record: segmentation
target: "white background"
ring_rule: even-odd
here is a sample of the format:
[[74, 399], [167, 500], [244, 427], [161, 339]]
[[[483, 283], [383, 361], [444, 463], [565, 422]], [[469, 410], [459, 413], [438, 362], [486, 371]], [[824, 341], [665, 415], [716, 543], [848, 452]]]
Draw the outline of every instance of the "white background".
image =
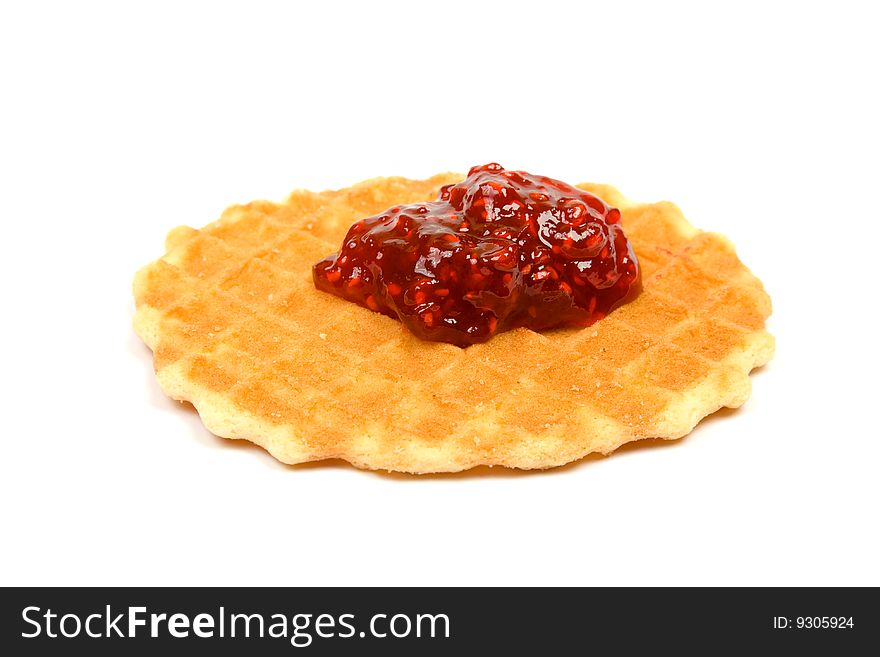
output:
[[[877, 22], [867, 3], [737, 3], [724, 10], [702, 4], [591, 6], [574, 2], [448, 2], [434, 4], [335, 3], [3, 3], [0, 15], [0, 206], [2, 210], [2, 413], [0, 584], [408, 584], [841, 584], [880, 584], [877, 508], [880, 443], [877, 426], [878, 137]], [[426, 176], [490, 161], [567, 180], [611, 182], [634, 200], [674, 200], [695, 225], [727, 234], [773, 296], [777, 358], [753, 377], [753, 397], [744, 408], [709, 419], [682, 442], [633, 449], [537, 475], [494, 470], [455, 476], [413, 478], [358, 471], [343, 464], [284, 467], [259, 449], [217, 439], [203, 429], [196, 414], [165, 398], [154, 381], [149, 353], [130, 329], [132, 276], [139, 267], [160, 255], [166, 230], [180, 224], [205, 225], [230, 204], [258, 198], [282, 199], [294, 187], [337, 188], [377, 175]]]

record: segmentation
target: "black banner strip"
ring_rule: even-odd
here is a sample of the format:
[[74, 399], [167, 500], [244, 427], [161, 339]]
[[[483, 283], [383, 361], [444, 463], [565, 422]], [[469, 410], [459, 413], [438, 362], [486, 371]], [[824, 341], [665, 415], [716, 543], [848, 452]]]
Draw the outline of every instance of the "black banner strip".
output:
[[474, 650], [509, 651], [518, 654], [572, 651], [587, 652], [603, 647], [617, 655], [639, 651], [700, 651], [704, 654], [735, 650], [818, 651], [838, 655], [855, 654], [860, 647], [878, 646], [880, 615], [876, 588], [662, 589], [432, 588], [3, 588], [1, 613], [3, 654], [69, 654], [73, 649], [91, 655], [146, 653], [169, 655], [208, 651], [212, 654], [355, 654], [366, 653], [432, 655]]

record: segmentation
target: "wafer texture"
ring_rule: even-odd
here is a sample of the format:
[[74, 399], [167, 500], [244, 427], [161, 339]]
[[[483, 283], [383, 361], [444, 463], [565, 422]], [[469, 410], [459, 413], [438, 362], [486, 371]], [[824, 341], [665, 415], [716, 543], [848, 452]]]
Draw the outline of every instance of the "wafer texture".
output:
[[772, 306], [759, 280], [739, 261], [731, 243], [721, 235], [697, 231], [671, 203], [633, 204], [608, 185], [579, 185], [622, 210], [622, 223], [642, 266], [642, 295], [589, 328], [546, 331], [513, 330], [467, 348], [418, 340], [397, 321], [313, 288], [311, 265], [337, 249], [351, 223], [395, 205], [435, 199], [440, 186], [462, 180], [462, 175], [442, 174], [423, 181], [379, 177], [336, 192], [295, 191], [283, 204], [260, 201], [227, 209], [219, 220], [200, 230], [179, 226], [168, 235], [165, 255], [137, 273], [134, 284], [136, 331], [154, 353], [154, 365], [161, 388], [172, 398], [192, 402], [208, 429], [220, 437], [251, 440], [283, 462], [293, 464], [338, 457], [362, 468], [419, 473], [460, 471], [484, 464], [527, 469], [556, 467], [595, 452], [608, 454], [626, 442], [648, 438], [676, 439], [689, 433], [700, 419], [722, 407], [740, 407], [750, 394], [749, 371], [771, 359], [775, 341], [763, 328]]

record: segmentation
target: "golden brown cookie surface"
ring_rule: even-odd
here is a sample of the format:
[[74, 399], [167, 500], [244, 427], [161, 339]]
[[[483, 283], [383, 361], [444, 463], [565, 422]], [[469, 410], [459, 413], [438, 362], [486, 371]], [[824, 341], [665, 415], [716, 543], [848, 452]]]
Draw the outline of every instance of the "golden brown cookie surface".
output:
[[395, 205], [433, 199], [441, 185], [462, 179], [446, 173], [421, 182], [397, 178], [374, 179], [336, 192], [294, 192], [283, 205], [262, 201], [229, 208], [218, 221], [200, 230], [181, 227], [168, 234], [166, 256], [142, 269], [135, 278], [135, 329], [153, 351], [159, 385], [172, 398], [193, 402], [208, 429], [220, 436], [252, 440], [287, 464], [339, 457], [363, 468], [418, 472], [458, 471], [483, 464], [540, 469], [563, 464], [594, 452], [609, 453], [624, 443], [644, 438], [677, 438], [687, 434], [700, 419], [719, 408], [740, 406], [750, 393], [749, 371], [772, 358], [774, 339], [763, 329], [771, 304], [759, 281], [741, 264], [726, 238], [694, 229], [671, 203], [631, 204], [610, 186], [581, 185], [622, 210], [622, 223], [642, 266], [643, 294], [591, 327], [537, 333], [519, 328], [467, 348], [421, 341], [395, 320], [313, 288], [310, 265], [336, 249], [352, 222]]

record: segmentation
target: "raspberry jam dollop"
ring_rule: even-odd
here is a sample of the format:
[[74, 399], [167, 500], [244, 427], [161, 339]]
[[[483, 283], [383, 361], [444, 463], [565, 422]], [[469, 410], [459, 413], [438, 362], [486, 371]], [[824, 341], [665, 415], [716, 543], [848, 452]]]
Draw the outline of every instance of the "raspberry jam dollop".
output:
[[312, 266], [316, 287], [402, 321], [419, 338], [463, 346], [487, 340], [497, 333], [517, 326], [537, 330], [560, 326], [589, 326], [638, 293], [639, 263], [620, 225], [620, 212], [594, 195], [557, 180], [520, 171], [510, 171], [493, 163], [472, 168], [464, 182], [442, 187], [436, 201], [394, 207], [351, 225], [341, 249]]

